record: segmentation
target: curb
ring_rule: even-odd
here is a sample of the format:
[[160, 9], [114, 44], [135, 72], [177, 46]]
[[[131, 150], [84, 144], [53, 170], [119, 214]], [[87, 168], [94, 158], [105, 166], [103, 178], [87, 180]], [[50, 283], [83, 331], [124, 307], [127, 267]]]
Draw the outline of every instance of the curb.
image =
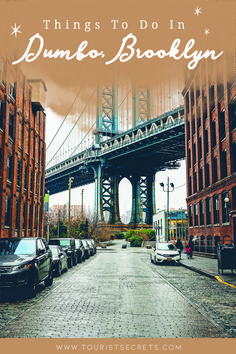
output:
[[202, 270], [198, 268], [192, 267], [194, 266], [189, 266], [180, 262], [180, 264], [186, 268], [203, 275], [208, 277], [212, 279], [214, 279], [226, 285], [230, 286], [234, 288], [236, 288], [236, 286], [230, 283], [223, 281], [220, 277], [207, 272]]
[[203, 275], [213, 279], [215, 279], [215, 276], [214, 275], [204, 271], [198, 268], [192, 267], [194, 266], [189, 266], [180, 262], [180, 264], [186, 268], [196, 272]]

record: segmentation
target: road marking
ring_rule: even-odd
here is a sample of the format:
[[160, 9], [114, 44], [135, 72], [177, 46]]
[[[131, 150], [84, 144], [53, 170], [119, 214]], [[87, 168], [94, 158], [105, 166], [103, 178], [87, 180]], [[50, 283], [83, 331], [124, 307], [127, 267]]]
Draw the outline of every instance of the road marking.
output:
[[224, 284], [225, 284], [234, 288], [236, 288], [236, 286], [232, 284], [225, 282], [218, 276], [215, 276], [215, 277], [218, 281], [223, 283]]

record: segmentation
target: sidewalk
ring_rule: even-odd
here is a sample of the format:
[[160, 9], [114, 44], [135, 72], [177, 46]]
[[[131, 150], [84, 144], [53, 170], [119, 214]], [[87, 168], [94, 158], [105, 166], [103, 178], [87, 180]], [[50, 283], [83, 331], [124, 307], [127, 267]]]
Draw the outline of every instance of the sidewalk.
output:
[[186, 254], [182, 252], [181, 259], [181, 265], [194, 271], [202, 274], [209, 277], [217, 279], [219, 281], [225, 282], [229, 285], [236, 287], [236, 269], [233, 270], [233, 274], [232, 275], [231, 269], [227, 269], [223, 270], [223, 274], [218, 274], [218, 263], [217, 259], [215, 259], [193, 255], [193, 259], [187, 259]]

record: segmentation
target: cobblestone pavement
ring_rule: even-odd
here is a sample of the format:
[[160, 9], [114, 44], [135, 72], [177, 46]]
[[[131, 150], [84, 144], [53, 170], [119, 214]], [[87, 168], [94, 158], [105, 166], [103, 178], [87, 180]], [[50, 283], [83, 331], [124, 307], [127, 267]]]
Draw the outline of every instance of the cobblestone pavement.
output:
[[[235, 295], [235, 289], [229, 294], [222, 285], [182, 267], [156, 266], [150, 263], [149, 254], [146, 249], [121, 249], [119, 242], [117, 247], [101, 250], [94, 257], [87, 261], [72, 268], [60, 278], [56, 278], [53, 286], [45, 289], [42, 285], [35, 299], [3, 300], [0, 304], [0, 338], [145, 338], [226, 338], [232, 336], [222, 315], [221, 303], [218, 315], [209, 316], [209, 310], [207, 302], [211, 302], [210, 306], [216, 311], [218, 305], [213, 303], [219, 303], [222, 290], [224, 302]], [[217, 283], [215, 297], [210, 301], [212, 289]]]

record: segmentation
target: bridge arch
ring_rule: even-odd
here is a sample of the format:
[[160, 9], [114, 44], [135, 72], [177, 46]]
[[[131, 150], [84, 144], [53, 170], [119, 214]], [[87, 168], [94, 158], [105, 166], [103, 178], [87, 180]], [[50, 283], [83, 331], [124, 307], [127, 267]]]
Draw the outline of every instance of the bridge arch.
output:
[[124, 177], [120, 180], [118, 189], [119, 193], [119, 205], [121, 221], [125, 224], [129, 223], [131, 218], [132, 202], [132, 185], [130, 181], [127, 177]]

